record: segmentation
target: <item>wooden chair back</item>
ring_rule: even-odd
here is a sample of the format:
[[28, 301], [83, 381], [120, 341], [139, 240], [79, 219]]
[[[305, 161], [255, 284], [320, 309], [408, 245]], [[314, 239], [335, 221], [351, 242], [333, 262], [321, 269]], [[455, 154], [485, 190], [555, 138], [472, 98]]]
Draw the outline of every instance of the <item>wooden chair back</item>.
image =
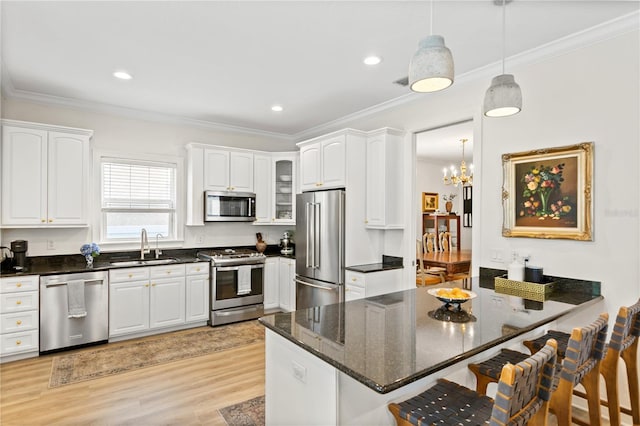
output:
[[514, 364], [506, 364], [502, 369], [491, 416], [490, 425], [514, 425], [519, 424], [546, 425], [552, 388], [556, 372], [557, 348], [557, 342], [551, 338], [542, 349], [521, 362]]
[[447, 252], [451, 251], [451, 236], [450, 232], [444, 231], [446, 232], [441, 232], [439, 235], [440, 246], [442, 251]]
[[436, 234], [434, 233], [425, 233], [422, 238], [423, 246], [424, 253], [431, 253], [439, 250], [436, 241]]

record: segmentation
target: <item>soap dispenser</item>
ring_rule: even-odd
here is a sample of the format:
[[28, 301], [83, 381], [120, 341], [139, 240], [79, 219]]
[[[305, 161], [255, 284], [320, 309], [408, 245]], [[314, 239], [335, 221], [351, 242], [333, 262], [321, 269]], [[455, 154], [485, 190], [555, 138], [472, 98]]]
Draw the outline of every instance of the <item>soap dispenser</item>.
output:
[[516, 281], [524, 281], [524, 277], [525, 267], [518, 259], [517, 255], [514, 252], [512, 262], [508, 266], [508, 279]]

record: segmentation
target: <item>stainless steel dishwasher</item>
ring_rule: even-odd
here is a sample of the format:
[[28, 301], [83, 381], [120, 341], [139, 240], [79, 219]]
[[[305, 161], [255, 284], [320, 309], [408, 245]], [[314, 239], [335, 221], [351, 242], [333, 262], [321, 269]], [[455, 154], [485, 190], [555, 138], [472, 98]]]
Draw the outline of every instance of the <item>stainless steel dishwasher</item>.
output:
[[[108, 340], [108, 274], [105, 270], [85, 273], [76, 273], [61, 275], [41, 276], [40, 281], [40, 352], [44, 352], [74, 346]], [[80, 314], [73, 309], [80, 308]]]

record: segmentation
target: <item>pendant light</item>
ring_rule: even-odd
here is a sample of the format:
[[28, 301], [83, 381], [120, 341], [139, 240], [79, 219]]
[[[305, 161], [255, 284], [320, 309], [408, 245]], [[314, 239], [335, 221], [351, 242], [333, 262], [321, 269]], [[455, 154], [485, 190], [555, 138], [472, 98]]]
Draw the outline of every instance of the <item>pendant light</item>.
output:
[[451, 52], [445, 45], [443, 36], [437, 35], [433, 35], [433, 0], [430, 1], [430, 35], [420, 41], [418, 49], [411, 59], [409, 70], [409, 84], [412, 91], [422, 93], [439, 91], [448, 87], [454, 82], [454, 66]]
[[484, 100], [484, 115], [488, 117], [503, 117], [513, 115], [521, 111], [522, 107], [522, 94], [519, 85], [516, 83], [512, 74], [505, 74], [506, 18], [505, 19], [506, 11], [505, 0], [502, 0], [503, 24], [503, 32], [502, 37], [503, 41], [502, 64], [502, 74], [493, 78], [490, 87], [487, 89]]

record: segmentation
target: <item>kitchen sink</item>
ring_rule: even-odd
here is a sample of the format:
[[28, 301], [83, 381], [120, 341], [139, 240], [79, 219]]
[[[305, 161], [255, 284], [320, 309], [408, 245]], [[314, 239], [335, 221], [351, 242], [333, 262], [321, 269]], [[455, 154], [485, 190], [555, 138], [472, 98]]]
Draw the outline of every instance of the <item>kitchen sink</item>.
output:
[[167, 258], [163, 259], [153, 259], [137, 260], [117, 261], [109, 262], [113, 266], [120, 266], [124, 267], [129, 266], [158, 265], [174, 263], [178, 262], [178, 260], [174, 258]]

